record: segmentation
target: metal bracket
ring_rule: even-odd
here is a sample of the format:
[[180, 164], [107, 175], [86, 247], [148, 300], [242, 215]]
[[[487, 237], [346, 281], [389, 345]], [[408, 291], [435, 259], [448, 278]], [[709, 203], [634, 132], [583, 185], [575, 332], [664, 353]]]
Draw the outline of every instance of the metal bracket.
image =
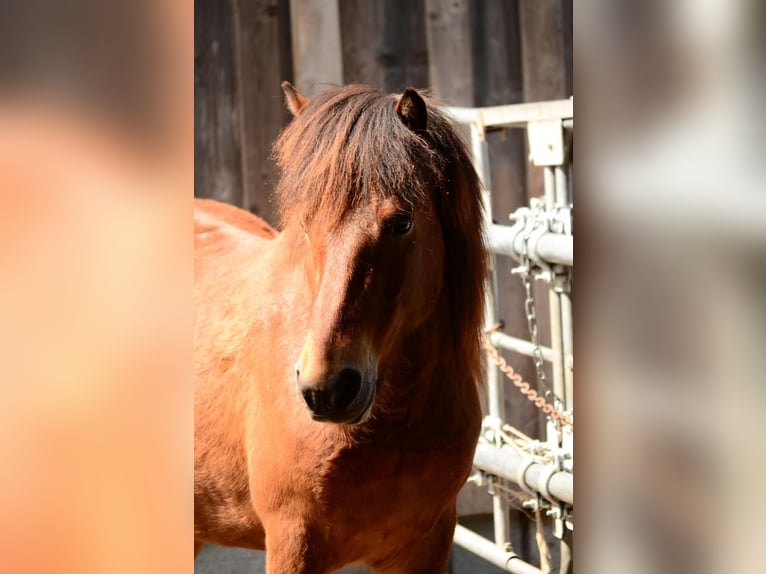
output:
[[538, 166], [555, 166], [564, 164], [564, 132], [562, 123], [560, 119], [553, 120], [539, 120], [528, 123], [527, 128], [528, 141], [530, 150], [529, 159], [532, 164]]
[[553, 517], [553, 536], [559, 539], [563, 539], [565, 522], [563, 515], [562, 508], [561, 504], [560, 506], [554, 506], [548, 510], [547, 509], [546, 515]]
[[556, 500], [556, 497], [550, 492], [548, 487], [551, 477], [561, 470], [556, 466], [551, 466], [544, 469], [537, 478], [536, 485], [537, 491], [545, 498], [551, 500]]
[[529, 486], [526, 480], [526, 472], [536, 461], [530, 458], [525, 465], [519, 467], [518, 473], [515, 478], [515, 483], [520, 486], [522, 490], [533, 496], [538, 496], [534, 489]]
[[541, 240], [546, 240], [547, 245], [550, 250], [550, 239], [560, 236], [572, 236], [571, 213], [570, 208], [558, 207], [550, 211], [544, 211], [537, 198], [532, 198], [532, 208], [521, 207], [509, 215], [509, 219], [515, 223], [510, 227], [493, 226], [491, 238], [502, 253], [510, 254], [514, 259], [519, 260], [524, 249], [523, 241], [526, 240], [527, 256], [535, 269], [528, 269], [522, 266], [513, 271], [516, 273], [535, 272], [539, 278], [549, 282], [554, 282], [557, 274], [553, 268], [561, 269], [561, 274], [567, 276], [564, 267], [547, 261], [540, 251]]
[[482, 421], [481, 433], [480, 435], [487, 443], [497, 445], [499, 446], [498, 442], [501, 440], [501, 436], [500, 430], [502, 426], [502, 420], [497, 417], [486, 415]]

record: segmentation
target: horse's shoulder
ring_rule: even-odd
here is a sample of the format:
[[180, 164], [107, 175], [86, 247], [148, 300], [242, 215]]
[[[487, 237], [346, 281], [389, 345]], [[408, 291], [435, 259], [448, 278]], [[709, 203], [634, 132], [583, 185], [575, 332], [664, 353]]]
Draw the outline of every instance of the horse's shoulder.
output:
[[208, 199], [195, 199], [194, 206], [195, 235], [231, 230], [232, 227], [263, 239], [274, 239], [279, 233], [265, 221], [249, 212], [228, 204]]

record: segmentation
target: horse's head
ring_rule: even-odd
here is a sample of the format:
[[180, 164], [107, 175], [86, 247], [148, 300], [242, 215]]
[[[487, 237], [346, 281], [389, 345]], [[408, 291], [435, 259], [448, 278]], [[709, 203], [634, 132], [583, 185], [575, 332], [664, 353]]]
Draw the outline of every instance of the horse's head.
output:
[[444, 193], [445, 161], [428, 135], [429, 112], [424, 101], [414, 89], [408, 89], [396, 100], [368, 87], [352, 86], [327, 92], [310, 101], [300, 97], [289, 84], [285, 89], [289, 107], [297, 117], [280, 138], [276, 148], [283, 173], [279, 192], [280, 206], [286, 233], [293, 233], [303, 247], [306, 286], [313, 300], [304, 344], [295, 366], [298, 389], [315, 420], [352, 424], [365, 420], [371, 411], [380, 375], [396, 357], [407, 353], [406, 345], [417, 343], [417, 333], [436, 310], [445, 279], [445, 236], [438, 196]]

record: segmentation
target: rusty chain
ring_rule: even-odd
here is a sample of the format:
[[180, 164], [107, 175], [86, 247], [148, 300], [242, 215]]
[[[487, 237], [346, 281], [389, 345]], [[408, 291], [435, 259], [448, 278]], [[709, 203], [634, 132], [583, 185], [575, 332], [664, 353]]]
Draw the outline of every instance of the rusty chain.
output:
[[565, 425], [570, 425], [573, 429], [573, 422], [571, 417], [561, 412], [548, 403], [544, 396], [540, 396], [535, 389], [532, 389], [530, 384], [524, 381], [520, 375], [510, 366], [494, 345], [490, 341], [487, 333], [482, 333], [482, 345], [498, 367], [506, 376], [519, 390], [523, 394], [542, 412]]

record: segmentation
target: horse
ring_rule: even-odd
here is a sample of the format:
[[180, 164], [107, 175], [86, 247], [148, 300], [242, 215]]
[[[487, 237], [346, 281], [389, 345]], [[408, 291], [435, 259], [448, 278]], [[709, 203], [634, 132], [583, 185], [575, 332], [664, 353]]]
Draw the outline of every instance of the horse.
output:
[[481, 419], [478, 391], [482, 371], [480, 341], [486, 268], [480, 184], [462, 140], [433, 100], [410, 87], [396, 96], [359, 84], [330, 89], [308, 99], [284, 82], [286, 103], [294, 117], [275, 142], [274, 155], [281, 173], [275, 191], [280, 231], [248, 212], [210, 200], [195, 201], [195, 453], [194, 486], [195, 558], [205, 542], [265, 550], [267, 573], [322, 574], [350, 564], [363, 564], [380, 573], [444, 573], [456, 522], [456, 497], [470, 472]]

